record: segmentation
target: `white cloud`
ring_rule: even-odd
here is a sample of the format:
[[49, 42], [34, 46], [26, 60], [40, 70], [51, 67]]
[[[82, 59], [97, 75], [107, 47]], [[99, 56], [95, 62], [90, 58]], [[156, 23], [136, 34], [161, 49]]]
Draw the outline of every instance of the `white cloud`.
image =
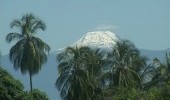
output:
[[98, 25], [94, 28], [91, 30], [96, 31], [112, 31], [113, 32], [118, 28], [114, 25], [109, 25], [102, 24]]

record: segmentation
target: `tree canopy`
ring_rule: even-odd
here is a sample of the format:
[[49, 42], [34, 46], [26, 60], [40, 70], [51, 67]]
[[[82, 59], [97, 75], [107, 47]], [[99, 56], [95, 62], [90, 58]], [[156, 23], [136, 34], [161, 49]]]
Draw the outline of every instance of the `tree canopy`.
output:
[[1, 67], [0, 68], [0, 100], [49, 100], [48, 96], [43, 92], [39, 91], [41, 90], [35, 89], [34, 88], [33, 92], [24, 91], [24, 87], [20, 81], [15, 79], [14, 77]]
[[140, 52], [131, 41], [127, 40], [121, 40], [116, 42], [116, 46], [114, 47], [112, 52], [107, 54], [103, 57], [103, 53], [98, 49], [92, 49], [88, 47], [68, 47], [57, 55], [58, 66], [59, 76], [56, 82], [56, 86], [60, 92], [61, 98], [64, 100], [114, 100], [112, 99], [119, 100], [136, 100], [140, 99], [154, 100], [159, 98], [161, 100], [167, 100], [168, 97], [170, 97], [169, 91], [170, 91], [169, 77], [169, 73], [170, 57], [167, 53], [166, 58], [166, 64], [161, 63], [158, 59], [154, 59], [152, 64], [148, 64], [148, 58], [140, 54]]

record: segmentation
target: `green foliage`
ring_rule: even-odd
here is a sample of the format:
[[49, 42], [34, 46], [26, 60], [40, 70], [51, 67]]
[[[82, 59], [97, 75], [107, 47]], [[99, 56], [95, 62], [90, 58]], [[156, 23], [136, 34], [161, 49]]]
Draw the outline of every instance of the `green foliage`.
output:
[[[113, 66], [115, 66], [111, 69], [113, 69], [114, 80], [113, 81], [115, 82], [113, 82], [115, 86], [126, 87], [133, 87], [138, 86], [139, 88], [140, 84], [140, 80], [141, 81], [139, 76], [137, 72], [140, 72], [136, 70], [139, 69], [145, 65], [142, 64], [146, 62], [141, 58], [139, 51], [133, 44], [133, 43], [128, 40], [120, 40], [122, 41], [118, 41], [115, 48], [113, 50]], [[141, 62], [142, 63], [137, 63], [137, 62]]]
[[0, 67], [0, 100], [49, 100], [47, 96], [44, 92], [42, 92], [37, 89], [35, 89], [31, 92], [24, 91], [24, 88], [22, 84], [19, 80], [14, 79], [8, 72]]
[[[57, 60], [59, 63], [58, 68], [59, 72], [59, 76], [56, 82], [57, 87], [63, 100], [168, 100], [170, 97], [170, 86], [169, 82], [170, 78], [170, 55], [166, 54], [166, 64], [161, 63], [158, 59], [154, 59], [153, 63], [147, 65], [147, 57], [140, 55], [139, 51], [133, 44], [133, 43], [128, 40], [117, 41], [115, 48], [114, 46], [113, 52], [103, 59], [102, 56], [105, 52], [98, 52], [101, 50], [92, 50], [87, 47], [68, 47], [62, 52], [57, 55]], [[150, 82], [145, 80], [150, 79]]]
[[116, 89], [115, 93], [112, 98], [114, 100], [138, 100], [139, 98], [139, 94], [140, 94], [139, 90], [138, 90], [134, 88], [130, 88], [132, 89], [128, 88], [121, 87], [123, 88], [120, 87]]
[[30, 96], [29, 100], [49, 100], [48, 96], [43, 92], [42, 92], [37, 89], [35, 89], [31, 92], [29, 92], [29, 98]]
[[18, 27], [20, 31], [19, 33], [13, 32], [14, 33], [9, 33], [6, 37], [6, 41], [10, 43], [11, 42], [14, 40], [18, 40], [18, 41], [10, 50], [10, 57], [9, 55], [10, 60], [14, 63], [14, 68], [18, 69], [19, 67], [22, 73], [28, 72], [32, 74], [32, 75], [37, 73], [41, 68], [41, 66], [47, 59], [46, 53], [44, 52], [48, 52], [50, 51], [50, 47], [44, 42], [41, 39], [34, 36], [37, 32], [37, 30], [45, 30], [46, 28], [45, 24], [40, 20], [37, 18], [32, 14], [27, 14], [23, 16], [21, 17], [23, 18], [15, 20], [11, 22], [11, 28], [16, 27], [17, 29]]
[[[65, 49], [66, 50], [57, 55], [57, 59], [59, 63], [58, 67], [59, 73], [60, 74], [56, 82], [56, 85], [60, 92], [61, 97], [65, 100], [83, 100], [83, 99], [87, 100], [94, 99], [94, 100], [101, 99], [103, 98], [103, 94], [110, 95], [110, 97], [112, 97], [115, 91], [111, 95], [107, 93], [107, 87], [111, 88], [116, 87], [116, 88], [120, 87], [123, 88], [121, 89], [130, 87], [135, 88], [139, 88], [141, 85], [141, 80], [138, 73], [139, 73], [142, 68], [142, 67], [146, 65], [146, 58], [142, 56], [140, 56], [140, 54], [138, 50], [130, 41], [126, 40], [121, 40], [123, 41], [118, 41], [116, 46], [113, 51], [112, 54], [108, 54], [108, 57], [105, 59], [103, 59], [102, 54], [99, 53], [100, 50], [91, 50], [90, 48], [86, 47], [69, 47]], [[102, 70], [105, 69], [106, 71]], [[118, 90], [121, 92], [123, 91]]]
[[153, 87], [151, 88], [147, 91], [140, 90], [135, 88], [118, 88], [115, 90], [115, 94], [113, 95], [112, 99], [117, 100], [169, 100], [170, 96], [170, 84], [165, 85], [167, 86], [159, 87]]
[[1, 68], [0, 69], [0, 96], [1, 100], [10, 100], [14, 99], [12, 100], [18, 100], [16, 99], [21, 93], [22, 95], [23, 88], [24, 90], [23, 86], [20, 81], [14, 79], [8, 72]]
[[93, 86], [89, 80], [89, 75], [84, 71], [85, 67], [83, 67], [87, 64], [85, 64], [86, 60], [84, 59], [87, 55], [86, 56], [87, 52], [91, 49], [85, 47], [79, 48], [75, 47], [77, 48], [68, 47], [65, 51], [61, 53], [57, 56], [57, 60], [59, 61], [58, 69], [60, 74], [56, 82], [56, 86], [60, 92], [60, 94], [63, 99], [70, 100], [88, 100], [92, 97], [93, 93]]
[[147, 97], [152, 99], [150, 100], [156, 100], [154, 99], [161, 100], [168, 100], [170, 97], [170, 81], [168, 82], [163, 86], [159, 87], [152, 87], [152, 88], [148, 90], [149, 97]]

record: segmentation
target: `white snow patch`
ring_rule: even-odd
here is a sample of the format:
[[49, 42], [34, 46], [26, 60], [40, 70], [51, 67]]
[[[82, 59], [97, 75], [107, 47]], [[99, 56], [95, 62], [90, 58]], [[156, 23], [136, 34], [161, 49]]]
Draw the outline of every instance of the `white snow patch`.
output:
[[102, 49], [107, 49], [105, 48], [111, 49], [109, 48], [114, 48], [114, 47], [116, 43], [116, 41], [117, 41], [119, 40], [115, 33], [108, 31], [95, 31], [93, 32], [89, 32], [87, 33], [81, 38], [76, 42], [72, 45], [75, 46], [79, 47], [86, 46], [97, 48], [95, 47]]

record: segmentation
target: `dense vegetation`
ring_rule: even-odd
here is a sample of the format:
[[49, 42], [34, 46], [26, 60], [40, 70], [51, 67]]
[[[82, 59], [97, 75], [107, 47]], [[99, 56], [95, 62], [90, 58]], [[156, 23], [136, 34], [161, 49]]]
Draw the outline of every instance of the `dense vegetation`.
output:
[[147, 64], [148, 59], [140, 54], [139, 50], [135, 47], [133, 43], [127, 40], [121, 40], [117, 41], [116, 45], [111, 53], [104, 52], [99, 49], [92, 50], [88, 47], [68, 47], [62, 52], [57, 55], [57, 61], [59, 62], [58, 66], [59, 76], [56, 82], [56, 86], [60, 92], [60, 94], [63, 100], [167, 100], [170, 96], [170, 55], [166, 53], [166, 63], [161, 63], [156, 57], [151, 64]]
[[24, 88], [20, 81], [13, 78], [7, 71], [0, 67], [0, 100], [49, 100], [47, 95], [43, 92], [42, 92], [39, 90], [38, 89], [34, 89], [32, 92], [24, 91]]

